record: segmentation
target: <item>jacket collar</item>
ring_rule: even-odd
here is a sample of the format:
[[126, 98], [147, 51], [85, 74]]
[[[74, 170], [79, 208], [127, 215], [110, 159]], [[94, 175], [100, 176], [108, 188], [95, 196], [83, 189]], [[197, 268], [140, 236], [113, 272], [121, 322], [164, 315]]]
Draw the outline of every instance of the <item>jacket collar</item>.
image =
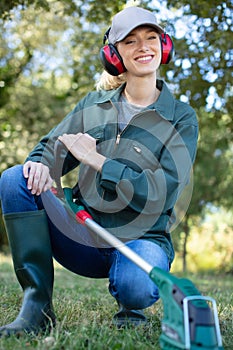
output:
[[[173, 96], [169, 90], [166, 84], [163, 80], [157, 80], [157, 86], [161, 91], [159, 97], [156, 102], [147, 107], [146, 109], [154, 109], [158, 114], [159, 112], [160, 116], [166, 119], [171, 121], [174, 119], [175, 107], [175, 100]], [[105, 103], [110, 101], [114, 102], [118, 102], [120, 97], [121, 92], [124, 90], [125, 84], [122, 84], [118, 89], [109, 91], [104, 93], [101, 98], [97, 101], [97, 104], [100, 104]]]

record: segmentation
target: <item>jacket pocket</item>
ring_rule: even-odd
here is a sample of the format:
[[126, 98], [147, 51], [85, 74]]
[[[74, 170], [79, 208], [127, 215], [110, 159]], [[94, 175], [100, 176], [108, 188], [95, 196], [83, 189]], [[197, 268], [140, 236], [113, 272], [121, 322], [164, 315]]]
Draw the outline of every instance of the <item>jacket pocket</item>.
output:
[[146, 169], [151, 169], [149, 170], [155, 171], [159, 166], [159, 151], [157, 152], [151, 150], [146, 146], [138, 141], [132, 140], [127, 140], [122, 138], [119, 145], [114, 153], [114, 158], [116, 159], [118, 158], [122, 163], [126, 164], [136, 171], [140, 172]]

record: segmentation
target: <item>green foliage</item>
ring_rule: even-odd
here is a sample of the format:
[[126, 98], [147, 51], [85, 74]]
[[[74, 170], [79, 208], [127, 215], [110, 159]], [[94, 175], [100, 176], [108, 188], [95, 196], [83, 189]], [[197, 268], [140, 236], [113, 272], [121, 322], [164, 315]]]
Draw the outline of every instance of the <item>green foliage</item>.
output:
[[[53, 8], [54, 12], [45, 13], [33, 8], [15, 13], [14, 23], [1, 23], [4, 34], [1, 40], [2, 54], [2, 60], [5, 64], [0, 65], [0, 77], [2, 84], [0, 89], [1, 99], [0, 119], [1, 123], [1, 129], [0, 144], [2, 149], [0, 171], [10, 166], [24, 160], [27, 154], [43, 134], [57, 124], [73, 107], [76, 101], [82, 97], [93, 85], [93, 73], [96, 69], [93, 62], [92, 57], [86, 59], [81, 55], [85, 51], [93, 51], [93, 58], [97, 55], [95, 40], [91, 34], [83, 30], [79, 21], [64, 15], [64, 10], [61, 4], [57, 3]], [[70, 26], [77, 29], [78, 36], [73, 29], [71, 39]], [[68, 46], [66, 35], [72, 40]], [[9, 37], [11, 37], [11, 45], [9, 45]], [[89, 50], [85, 45], [89, 45]]]
[[[41, 9], [44, 11], [51, 11], [54, 5], [54, 1], [44, 0], [2, 0], [0, 4], [0, 17], [5, 20], [13, 19], [12, 18], [13, 14], [11, 13], [17, 8], [18, 8], [22, 10], [25, 10], [32, 5], [36, 9]], [[63, 0], [63, 14], [66, 14], [71, 15], [79, 10], [78, 2], [74, 0]], [[56, 7], [56, 2], [55, 5]]]
[[[232, 213], [228, 212], [225, 210], [217, 208], [210, 208], [206, 211], [203, 219], [197, 218], [195, 223], [193, 222], [189, 224], [190, 230], [189, 239], [187, 245], [187, 263], [189, 271], [197, 272], [198, 271], [211, 271], [221, 273], [226, 273], [233, 274], [233, 248], [231, 243], [233, 236], [233, 222]], [[176, 253], [177, 251], [175, 262], [173, 267], [176, 270], [182, 270], [182, 260], [183, 256], [182, 245], [186, 237], [184, 231], [180, 230], [181, 232], [179, 241], [177, 242]]]
[[[176, 249], [181, 250], [185, 260], [185, 248], [182, 244], [187, 244], [187, 237], [192, 226], [198, 224], [200, 218], [204, 217], [206, 213], [206, 206], [214, 206], [219, 207], [223, 206], [232, 211], [232, 200], [229, 188], [233, 182], [232, 173], [232, 131], [233, 127], [232, 120], [232, 102], [233, 96], [231, 84], [232, 76], [232, 54], [231, 39], [233, 26], [232, 19], [232, 1], [214, 1], [210, 2], [202, 1], [178, 1], [168, 0], [167, 4], [174, 14], [178, 8], [177, 16], [171, 21], [174, 31], [174, 39], [176, 51], [176, 58], [173, 66], [164, 68], [167, 79], [175, 88], [175, 94], [185, 102], [189, 102], [196, 111], [199, 121], [200, 131], [197, 156], [194, 168], [194, 187], [192, 199], [188, 211], [188, 225], [183, 221], [173, 234]], [[186, 238], [181, 235], [185, 232]], [[178, 33], [181, 40], [177, 39]]]
[[[176, 64], [177, 68], [173, 79], [179, 83], [179, 90], [189, 98], [191, 104], [196, 108], [202, 107], [206, 105], [210, 87], [214, 87], [219, 98], [226, 99], [226, 101], [222, 101], [223, 107], [227, 101], [231, 87], [232, 69], [232, 52], [231, 37], [233, 25], [232, 20], [232, 0], [222, 1], [217, 0], [212, 2], [200, 1], [179, 1], [167, 0], [168, 6], [178, 8], [183, 8], [183, 12], [182, 16], [184, 25], [188, 28], [184, 35], [184, 40], [176, 41], [177, 51], [177, 60]], [[185, 57], [192, 63], [185, 69], [183, 65]], [[214, 108], [218, 109], [215, 103]]]
[[[88, 91], [92, 90], [102, 68], [98, 57], [104, 33], [109, 26], [112, 16], [126, 5], [126, 1], [86, 1], [66, 0], [62, 1], [52, 0], [19, 0], [7, 1], [0, 2], [0, 29], [2, 34], [0, 40], [0, 149], [1, 155], [0, 172], [12, 165], [23, 162], [28, 153], [43, 135], [60, 121]], [[175, 60], [167, 66], [161, 67], [161, 76], [166, 78], [177, 97], [193, 106], [196, 110], [200, 126], [200, 133], [198, 151], [194, 169], [194, 190], [188, 213], [188, 230], [205, 215], [206, 206], [212, 205], [232, 210], [232, 202], [230, 189], [233, 179], [232, 163], [233, 97], [231, 84], [232, 76], [232, 20], [231, 16], [232, 4], [231, 0], [206, 2], [202, 0], [180, 1], [166, 0], [170, 11], [168, 20], [161, 9], [166, 1], [154, 2], [149, 0], [136, 2], [142, 6], [156, 11], [159, 21], [166, 25], [174, 40], [176, 52]], [[183, 250], [181, 233], [185, 223], [181, 223], [173, 235], [176, 248]]]

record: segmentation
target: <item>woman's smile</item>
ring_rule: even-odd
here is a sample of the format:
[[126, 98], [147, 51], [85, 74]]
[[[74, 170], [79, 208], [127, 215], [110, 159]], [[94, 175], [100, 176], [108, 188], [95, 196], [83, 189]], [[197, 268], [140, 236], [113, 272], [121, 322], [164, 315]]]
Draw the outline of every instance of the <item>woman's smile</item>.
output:
[[152, 55], [148, 55], [144, 56], [140, 56], [136, 58], [135, 57], [135, 61], [145, 64], [143, 63], [150, 63], [153, 59], [154, 56]]

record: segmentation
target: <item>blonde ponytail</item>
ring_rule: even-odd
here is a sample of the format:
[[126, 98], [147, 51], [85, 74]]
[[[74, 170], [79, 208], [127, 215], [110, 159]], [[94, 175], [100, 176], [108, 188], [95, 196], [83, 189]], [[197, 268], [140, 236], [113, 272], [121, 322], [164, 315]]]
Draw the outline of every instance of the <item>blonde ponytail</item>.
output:
[[120, 75], [116, 76], [113, 76], [108, 73], [104, 70], [96, 84], [96, 87], [97, 91], [102, 90], [111, 90], [116, 89], [124, 83], [126, 82], [126, 74], [124, 73]]

